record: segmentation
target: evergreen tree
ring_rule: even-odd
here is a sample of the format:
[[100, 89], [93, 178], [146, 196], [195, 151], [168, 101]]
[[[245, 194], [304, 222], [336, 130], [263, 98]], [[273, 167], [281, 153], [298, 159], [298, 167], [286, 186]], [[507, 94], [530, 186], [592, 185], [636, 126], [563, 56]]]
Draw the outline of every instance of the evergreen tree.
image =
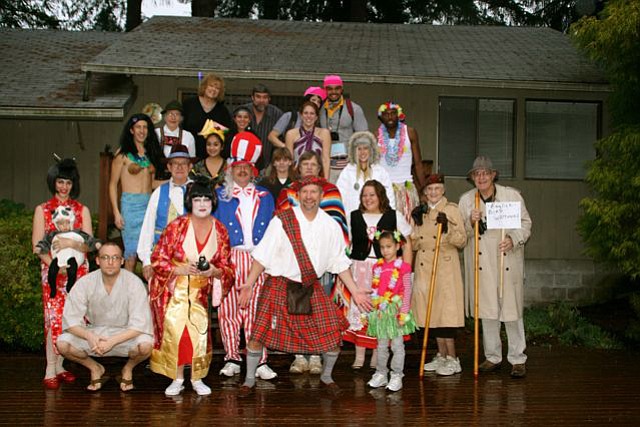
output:
[[[217, 6], [217, 0], [191, 0], [191, 13], [193, 17], [214, 17]], [[186, 3], [189, 1], [182, 0], [181, 3]]]
[[58, 28], [60, 24], [59, 20], [55, 17], [48, 0], [41, 1], [29, 0], [0, 0], [0, 28]]
[[586, 180], [595, 195], [582, 200], [581, 205], [584, 211], [578, 225], [587, 247], [587, 253], [599, 261], [607, 262], [632, 277], [640, 277], [640, 113], [640, 0], [612, 0], [607, 3], [599, 17], [583, 18], [571, 27], [572, 36], [582, 51], [604, 69], [613, 89], [609, 102], [611, 107], [613, 133], [596, 143], [597, 157], [590, 165]]

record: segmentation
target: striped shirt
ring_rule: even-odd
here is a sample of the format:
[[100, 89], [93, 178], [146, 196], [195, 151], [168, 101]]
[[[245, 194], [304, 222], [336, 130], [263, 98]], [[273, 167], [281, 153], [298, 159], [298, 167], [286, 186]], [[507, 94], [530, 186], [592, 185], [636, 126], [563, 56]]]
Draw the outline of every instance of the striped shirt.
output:
[[259, 137], [263, 145], [263, 149], [261, 157], [256, 163], [256, 167], [260, 170], [265, 169], [270, 164], [271, 158], [271, 153], [273, 149], [272, 145], [268, 140], [268, 135], [283, 113], [278, 107], [270, 104], [267, 106], [261, 121], [258, 124], [255, 117], [252, 103], [243, 104], [251, 113], [251, 128], [254, 134]]

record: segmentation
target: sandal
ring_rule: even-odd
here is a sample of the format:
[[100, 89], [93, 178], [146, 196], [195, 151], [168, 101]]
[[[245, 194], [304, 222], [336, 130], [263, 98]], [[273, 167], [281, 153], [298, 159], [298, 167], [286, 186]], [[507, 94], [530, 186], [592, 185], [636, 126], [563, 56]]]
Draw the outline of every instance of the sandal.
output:
[[[120, 390], [125, 393], [130, 391], [134, 389], [133, 383], [133, 379], [126, 379], [121, 376], [117, 376], [116, 379], [120, 386]], [[132, 386], [130, 388], [126, 388], [130, 386]]]
[[[103, 376], [97, 379], [93, 379], [91, 380], [89, 385], [86, 389], [91, 392], [96, 392], [100, 390], [101, 390], [102, 386], [108, 381], [109, 377], [103, 375]], [[89, 388], [89, 387], [93, 386], [94, 388], [93, 389]]]

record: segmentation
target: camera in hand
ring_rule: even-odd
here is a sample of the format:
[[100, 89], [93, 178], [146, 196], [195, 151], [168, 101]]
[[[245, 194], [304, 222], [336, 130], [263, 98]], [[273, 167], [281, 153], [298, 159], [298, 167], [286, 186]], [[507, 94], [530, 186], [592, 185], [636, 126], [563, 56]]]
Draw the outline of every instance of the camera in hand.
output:
[[332, 142], [333, 141], [339, 141], [339, 136], [338, 132], [332, 131], [333, 132], [330, 132]]
[[197, 266], [198, 270], [203, 271], [205, 271], [209, 269], [210, 267], [210, 265], [206, 258], [204, 256], [200, 256], [198, 261]]
[[487, 224], [484, 220], [480, 220], [479, 223], [479, 234], [482, 235], [486, 232], [487, 228]]

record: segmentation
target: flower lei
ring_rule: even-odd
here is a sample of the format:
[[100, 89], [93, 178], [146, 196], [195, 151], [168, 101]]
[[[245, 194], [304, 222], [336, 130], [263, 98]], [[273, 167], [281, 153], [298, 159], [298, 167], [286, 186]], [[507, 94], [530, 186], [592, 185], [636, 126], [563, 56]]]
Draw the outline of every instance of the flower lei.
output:
[[396, 166], [402, 157], [408, 150], [406, 143], [406, 133], [404, 130], [405, 124], [401, 122], [398, 122], [398, 126], [396, 132], [396, 137], [391, 141], [388, 130], [384, 124], [380, 125], [378, 132], [378, 145], [380, 150], [380, 154], [385, 158], [387, 164], [392, 167]]
[[401, 258], [396, 259], [393, 264], [393, 269], [387, 291], [383, 295], [379, 295], [378, 291], [380, 283], [380, 280], [384, 259], [380, 258], [376, 263], [373, 270], [372, 287], [372, 302], [374, 307], [380, 310], [385, 310], [391, 302], [396, 302], [402, 299], [399, 295], [394, 295], [392, 291], [396, 286], [400, 275], [399, 271], [403, 262]]

